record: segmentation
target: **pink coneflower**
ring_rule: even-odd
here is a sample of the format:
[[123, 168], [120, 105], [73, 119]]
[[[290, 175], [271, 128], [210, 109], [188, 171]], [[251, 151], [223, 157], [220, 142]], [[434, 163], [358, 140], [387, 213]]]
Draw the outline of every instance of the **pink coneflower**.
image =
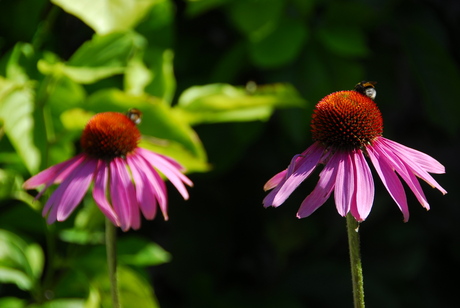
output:
[[374, 186], [373, 179], [366, 157], [370, 159], [384, 185], [402, 212], [405, 223], [410, 217], [404, 189], [400, 177], [405, 181], [423, 207], [429, 210], [429, 205], [417, 178], [418, 177], [443, 193], [447, 193], [428, 173], [445, 173], [445, 167], [431, 157], [423, 153], [382, 137], [383, 123], [381, 113], [373, 100], [376, 94], [373, 82], [361, 82], [352, 91], [339, 91], [326, 96], [316, 105], [311, 124], [313, 138], [315, 142], [301, 154], [294, 156], [288, 168], [272, 177], [264, 186], [265, 190], [274, 189], [262, 200], [265, 207], [281, 205], [298, 186], [302, 182], [309, 177], [318, 164], [324, 164], [318, 183], [312, 192], [304, 199], [297, 213], [297, 218], [303, 218], [308, 216], [326, 202], [333, 190], [336, 205], [339, 215], [346, 216], [349, 211], [358, 222], [364, 221], [371, 211], [374, 195]]
[[84, 152], [66, 161], [53, 166], [32, 177], [24, 183], [24, 189], [32, 189], [44, 184], [44, 189], [37, 195], [38, 199], [51, 184], [60, 184], [48, 200], [43, 210], [43, 216], [48, 215], [47, 221], [49, 224], [67, 219], [81, 201], [92, 183], [94, 183], [92, 191], [94, 200], [104, 215], [115, 225], [120, 227], [125, 231], [140, 228], [141, 222], [140, 212], [147, 219], [151, 220], [155, 217], [158, 205], [167, 221], [167, 194], [165, 184], [157, 170], [167, 177], [185, 199], [189, 199], [185, 184], [192, 186], [192, 182], [182, 173], [183, 167], [171, 158], [137, 147], [141, 135], [136, 125], [140, 120], [140, 112], [133, 108], [127, 115], [114, 112], [99, 113], [92, 117], [84, 129], [81, 139], [81, 145]]

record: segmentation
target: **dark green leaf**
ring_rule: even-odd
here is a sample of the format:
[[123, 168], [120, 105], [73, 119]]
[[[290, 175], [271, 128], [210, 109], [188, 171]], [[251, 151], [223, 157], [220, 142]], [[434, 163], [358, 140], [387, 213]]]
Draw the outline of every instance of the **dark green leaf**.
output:
[[324, 26], [319, 29], [317, 33], [320, 40], [327, 49], [332, 53], [340, 56], [361, 57], [366, 56], [370, 53], [362, 29], [352, 26], [336, 25], [338, 26]]
[[137, 237], [124, 237], [119, 240], [117, 244], [118, 252], [118, 257], [121, 264], [131, 265], [140, 267], [151, 266], [162, 264], [170, 261], [171, 255], [167, 252], [161, 247], [157, 244], [141, 238]]
[[300, 20], [286, 17], [281, 20], [276, 29], [266, 36], [259, 40], [254, 40], [251, 42], [249, 51], [253, 62], [258, 66], [264, 68], [273, 68], [285, 65], [293, 61], [298, 56], [307, 37], [307, 28]]

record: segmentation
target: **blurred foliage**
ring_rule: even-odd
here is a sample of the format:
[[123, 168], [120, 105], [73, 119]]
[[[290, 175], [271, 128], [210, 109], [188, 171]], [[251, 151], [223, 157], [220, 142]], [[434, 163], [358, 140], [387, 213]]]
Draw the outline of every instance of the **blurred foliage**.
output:
[[137, 0], [12, 0], [0, 2], [0, 307], [110, 307], [103, 227], [104, 218], [89, 195], [68, 221], [47, 226], [40, 214], [42, 204], [22, 189], [23, 180], [47, 167], [70, 158], [79, 151], [78, 136], [89, 118], [95, 113], [139, 108], [143, 113], [141, 146], [174, 157], [186, 167], [195, 185], [186, 205], [170, 190], [170, 221], [145, 222], [139, 232], [120, 233], [118, 257], [121, 299], [125, 307], [339, 307], [352, 304], [344, 220], [333, 211], [331, 202], [310, 218], [299, 221], [294, 218], [298, 205], [315, 183], [314, 179], [304, 184], [305, 193], [295, 194], [278, 210], [263, 210], [263, 183], [287, 165], [293, 155], [302, 151], [310, 144], [309, 122], [314, 103], [333, 91], [350, 89], [361, 80], [377, 80], [377, 101], [385, 118], [385, 136], [428, 153], [445, 164], [448, 173], [438, 181], [451, 193], [444, 197], [426, 190], [433, 209], [427, 214], [410, 198], [411, 222], [402, 225], [400, 214], [387, 193], [378, 185], [373, 212], [361, 227], [366, 297], [369, 307], [454, 307], [457, 303], [455, 285], [447, 281], [458, 273], [460, 250], [456, 236], [460, 230], [455, 218], [459, 211], [454, 177], [460, 170], [455, 154], [459, 146], [460, 107], [456, 92], [460, 83], [459, 60], [460, 6], [456, 1], [350, 0]]

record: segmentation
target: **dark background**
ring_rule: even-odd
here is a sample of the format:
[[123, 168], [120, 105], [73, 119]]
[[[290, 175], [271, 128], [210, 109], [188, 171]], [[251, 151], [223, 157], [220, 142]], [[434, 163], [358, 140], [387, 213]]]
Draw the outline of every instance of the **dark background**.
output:
[[[311, 144], [309, 128], [310, 116], [316, 101], [334, 91], [351, 89], [360, 80], [377, 80], [377, 101], [384, 118], [384, 136], [433, 156], [446, 167], [446, 174], [433, 176], [449, 193], [445, 196], [422, 183], [432, 209], [428, 212], [420, 206], [410, 190], [406, 190], [409, 199], [410, 221], [403, 224], [402, 215], [374, 172], [376, 188], [375, 201], [370, 216], [360, 226], [366, 304], [370, 307], [454, 307], [459, 304], [457, 296], [460, 254], [458, 217], [460, 213], [457, 189], [460, 114], [458, 96], [460, 85], [459, 63], [460, 3], [456, 1], [357, 0], [345, 1], [269, 1], [265, 5], [281, 2], [281, 20], [294, 20], [303, 27], [306, 34], [296, 46], [291, 46], [293, 30], [282, 30], [279, 38], [262, 45], [272, 57], [264, 62], [254, 52], [255, 46], [238, 24], [239, 1], [208, 1], [215, 4], [196, 14], [190, 13], [189, 2], [175, 1], [175, 22], [168, 30], [172, 34], [165, 38], [156, 32], [158, 44], [173, 48], [175, 55], [175, 71], [179, 93], [190, 86], [220, 82], [244, 86], [249, 80], [261, 84], [280, 82], [292, 83], [309, 103], [305, 110], [278, 110], [268, 122], [234, 123], [196, 126], [196, 129], [206, 148], [213, 171], [203, 174], [189, 174], [194, 183], [189, 201], [184, 202], [170, 185], [169, 221], [144, 222], [140, 232], [173, 254], [171, 262], [150, 269], [152, 282], [161, 307], [352, 307], [352, 297], [345, 220], [338, 214], [331, 199], [310, 217], [298, 221], [295, 214], [302, 200], [313, 189], [318, 177], [317, 171], [279, 208], [264, 209], [261, 202], [265, 195], [262, 187], [271, 176], [285, 168], [293, 155], [301, 152]], [[66, 57], [92, 36], [92, 31], [77, 19], [61, 11], [53, 26], [55, 36], [44, 42], [45, 47]], [[18, 40], [30, 41], [33, 33], [20, 25], [30, 22], [18, 18], [14, 27], [8, 19], [0, 22], [4, 34], [0, 51], [5, 52]], [[278, 58], [276, 48], [284, 49], [294, 49], [292, 55]], [[20, 7], [12, 1], [1, 1], [3, 9]], [[262, 1], [252, 0], [254, 17]], [[45, 4], [36, 19], [44, 18], [47, 8]], [[31, 5], [32, 1], [17, 1], [24, 6]]]

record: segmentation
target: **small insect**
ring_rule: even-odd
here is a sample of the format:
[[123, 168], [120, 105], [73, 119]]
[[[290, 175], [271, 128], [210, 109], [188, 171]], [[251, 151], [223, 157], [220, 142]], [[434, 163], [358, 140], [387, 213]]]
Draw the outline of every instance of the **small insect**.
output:
[[141, 123], [142, 112], [139, 110], [135, 108], [131, 108], [126, 114], [126, 115], [131, 121], [137, 125]]
[[358, 92], [367, 96], [373, 100], [375, 99], [376, 95], [375, 84], [377, 84], [377, 82], [373, 81], [362, 81], [355, 85], [355, 86], [354, 90]]

